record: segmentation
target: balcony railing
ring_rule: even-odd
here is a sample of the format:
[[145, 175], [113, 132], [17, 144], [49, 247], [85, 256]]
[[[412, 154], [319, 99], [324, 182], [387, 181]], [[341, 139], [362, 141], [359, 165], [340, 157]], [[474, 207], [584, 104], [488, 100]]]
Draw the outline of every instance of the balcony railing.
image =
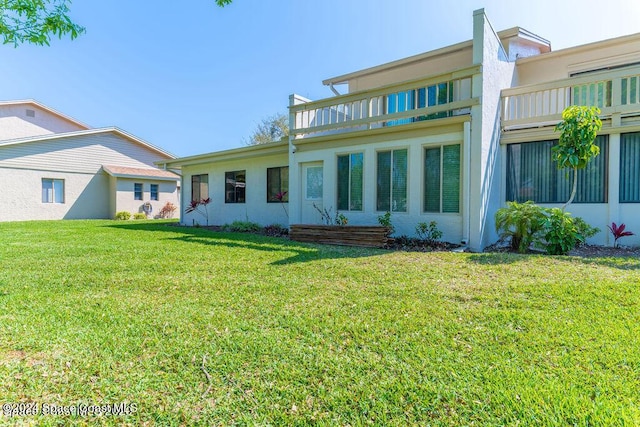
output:
[[535, 127], [554, 124], [560, 121], [562, 112], [568, 106], [575, 105], [598, 106], [602, 111], [601, 117], [605, 118], [619, 112], [622, 116], [640, 114], [640, 67], [630, 67], [616, 70], [594, 73], [546, 83], [519, 87], [502, 91], [502, 126], [504, 130]]
[[[398, 126], [423, 121], [468, 114], [471, 106], [478, 104], [478, 100], [471, 97], [471, 80], [473, 75], [480, 72], [479, 66], [437, 76], [334, 97], [322, 100], [304, 102], [290, 106], [291, 122], [291, 131], [295, 138], [306, 138], [333, 134], [366, 130], [392, 126]], [[295, 101], [301, 99], [294, 96]]]

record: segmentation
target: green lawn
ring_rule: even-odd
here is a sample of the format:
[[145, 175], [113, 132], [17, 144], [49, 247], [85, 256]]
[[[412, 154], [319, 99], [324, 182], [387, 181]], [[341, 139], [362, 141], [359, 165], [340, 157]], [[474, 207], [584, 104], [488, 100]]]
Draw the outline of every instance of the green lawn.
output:
[[299, 244], [280, 239], [169, 226], [156, 222], [66, 221], [0, 224], [0, 403], [25, 402], [60, 405], [135, 402], [138, 411], [128, 416], [7, 418], [0, 413], [0, 425], [19, 422], [30, 424], [231, 425], [640, 425], [640, 261], [636, 259], [598, 259], [502, 254], [407, 253]]

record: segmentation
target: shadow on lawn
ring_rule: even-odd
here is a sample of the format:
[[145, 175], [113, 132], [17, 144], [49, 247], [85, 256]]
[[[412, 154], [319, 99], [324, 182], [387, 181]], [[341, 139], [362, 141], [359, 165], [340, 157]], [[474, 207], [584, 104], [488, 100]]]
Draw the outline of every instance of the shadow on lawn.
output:
[[382, 255], [388, 251], [364, 248], [343, 246], [318, 245], [295, 242], [284, 238], [272, 237], [249, 233], [238, 233], [214, 231], [203, 228], [180, 226], [175, 223], [132, 222], [134, 223], [118, 223], [105, 226], [107, 227], [130, 230], [147, 231], [162, 231], [181, 234], [180, 236], [166, 238], [170, 240], [213, 246], [221, 246], [233, 248], [243, 248], [270, 252], [274, 251], [289, 252], [294, 252], [294, 256], [270, 263], [274, 265], [284, 265], [303, 262], [307, 262], [322, 259], [349, 258], [358, 258]]
[[505, 252], [490, 252], [486, 253], [481, 253], [473, 254], [468, 257], [468, 261], [480, 264], [489, 265], [512, 264], [517, 262], [526, 261], [533, 257], [540, 258], [547, 258], [562, 261], [602, 266], [624, 270], [636, 270], [640, 269], [640, 259], [636, 257], [601, 257], [571, 256], [557, 256], [542, 254], [520, 254]]

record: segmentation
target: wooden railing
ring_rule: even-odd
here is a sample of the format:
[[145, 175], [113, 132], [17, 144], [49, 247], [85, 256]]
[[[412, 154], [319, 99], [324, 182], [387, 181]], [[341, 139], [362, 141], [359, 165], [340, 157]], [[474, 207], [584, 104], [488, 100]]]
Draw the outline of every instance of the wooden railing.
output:
[[599, 72], [541, 84], [524, 86], [502, 90], [502, 126], [505, 130], [533, 127], [555, 123], [561, 120], [561, 112], [570, 105], [579, 105], [596, 106], [601, 109], [601, 117], [605, 118], [615, 113], [623, 115], [640, 114], [640, 67], [631, 67], [617, 70]]
[[290, 106], [291, 122], [291, 131], [295, 138], [305, 138], [341, 132], [348, 132], [372, 129], [388, 126], [396, 126], [421, 121], [468, 114], [471, 106], [478, 104], [478, 99], [471, 97], [471, 86], [472, 76], [480, 72], [480, 67], [472, 67], [432, 77], [334, 97], [322, 100], [297, 103]]

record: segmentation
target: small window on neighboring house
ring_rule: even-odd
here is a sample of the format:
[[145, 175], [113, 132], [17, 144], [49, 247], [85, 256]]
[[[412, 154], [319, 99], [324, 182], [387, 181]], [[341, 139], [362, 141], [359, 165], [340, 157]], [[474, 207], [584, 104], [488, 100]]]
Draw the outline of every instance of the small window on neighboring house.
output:
[[134, 200], [143, 200], [143, 184], [141, 183], [134, 183]]
[[289, 166], [281, 167], [267, 168], [267, 203], [278, 202], [288, 202]]
[[157, 201], [158, 199], [158, 184], [150, 184], [150, 200], [154, 200]]
[[225, 172], [225, 203], [245, 203], [246, 177], [246, 171], [242, 170], [242, 171]]
[[31, 118], [35, 117], [35, 110], [27, 109], [26, 110], [26, 116], [29, 117], [33, 117]]
[[209, 198], [208, 181], [208, 174], [201, 174], [199, 175], [192, 175], [191, 179], [192, 183], [191, 194], [191, 201], [198, 201]]
[[64, 203], [64, 180], [60, 179], [54, 179], [42, 178], [42, 203]]
[[337, 159], [337, 171], [338, 197], [337, 202], [338, 210], [362, 211], [363, 207], [363, 153], [352, 153], [354, 154], [339, 155]]

